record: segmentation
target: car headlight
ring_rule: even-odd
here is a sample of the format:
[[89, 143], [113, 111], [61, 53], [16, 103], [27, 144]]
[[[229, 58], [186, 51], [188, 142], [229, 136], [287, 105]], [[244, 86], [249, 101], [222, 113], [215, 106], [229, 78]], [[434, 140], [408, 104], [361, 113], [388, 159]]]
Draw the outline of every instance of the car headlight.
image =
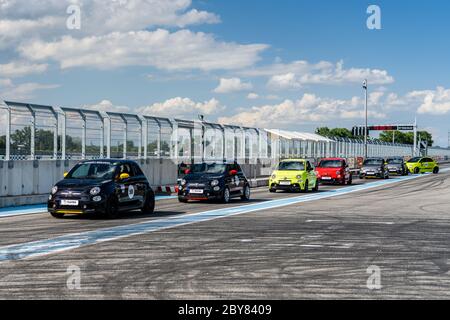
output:
[[301, 175], [297, 175], [296, 178], [296, 179], [301, 180], [302, 178], [302, 176]]
[[91, 195], [94, 196], [98, 195], [101, 191], [102, 190], [98, 187], [95, 187], [91, 189], [90, 192]]
[[276, 179], [276, 175], [274, 173], [271, 178], [274, 179]]
[[56, 186], [54, 186], [51, 191], [52, 195], [56, 194], [58, 190], [58, 187]]
[[211, 186], [214, 187], [219, 185], [219, 181], [218, 180], [214, 180], [212, 181], [211, 182]]
[[184, 186], [187, 184], [187, 181], [184, 179], [181, 180], [181, 185]]

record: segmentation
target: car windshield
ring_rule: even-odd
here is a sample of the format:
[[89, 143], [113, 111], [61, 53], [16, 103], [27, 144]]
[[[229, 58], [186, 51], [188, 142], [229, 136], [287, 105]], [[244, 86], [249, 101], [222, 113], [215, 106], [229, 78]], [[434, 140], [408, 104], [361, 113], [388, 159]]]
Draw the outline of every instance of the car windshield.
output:
[[381, 159], [368, 159], [364, 161], [364, 166], [380, 166], [382, 165], [384, 161]]
[[226, 164], [208, 164], [202, 163], [204, 164], [196, 164], [191, 167], [190, 170], [191, 173], [196, 173], [215, 174], [223, 174], [226, 170]]
[[106, 163], [86, 163], [80, 164], [73, 168], [70, 172], [65, 178], [72, 179], [85, 179], [104, 180], [108, 180], [113, 178], [116, 167], [113, 164], [104, 162]]
[[322, 160], [319, 165], [318, 167], [323, 168], [341, 168], [342, 166], [342, 161], [340, 160]]
[[416, 157], [411, 159], [407, 162], [412, 163], [416, 163], [420, 161], [422, 159], [420, 157]]
[[403, 159], [397, 158], [391, 158], [393, 159], [388, 159], [387, 162], [389, 164], [401, 164], [403, 163]]
[[283, 171], [301, 171], [305, 170], [305, 162], [299, 161], [287, 161], [285, 162], [281, 162], [278, 167], [278, 170]]

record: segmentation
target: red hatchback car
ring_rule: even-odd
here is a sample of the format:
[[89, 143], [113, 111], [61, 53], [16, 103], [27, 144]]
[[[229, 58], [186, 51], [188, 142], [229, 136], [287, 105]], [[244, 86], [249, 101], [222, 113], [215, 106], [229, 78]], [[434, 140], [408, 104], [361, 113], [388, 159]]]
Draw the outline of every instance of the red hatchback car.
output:
[[342, 158], [325, 158], [320, 161], [318, 166], [316, 168], [317, 177], [321, 183], [331, 183], [336, 184], [336, 183], [344, 185], [347, 184], [349, 185], [352, 184], [352, 174], [347, 163], [346, 159]]

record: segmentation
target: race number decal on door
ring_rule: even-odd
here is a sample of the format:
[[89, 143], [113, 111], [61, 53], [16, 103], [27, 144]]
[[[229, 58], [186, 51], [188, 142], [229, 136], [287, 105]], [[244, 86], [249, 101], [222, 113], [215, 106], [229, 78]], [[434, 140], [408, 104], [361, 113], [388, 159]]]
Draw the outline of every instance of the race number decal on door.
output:
[[129, 199], [133, 199], [135, 194], [135, 191], [134, 186], [130, 185], [128, 189], [128, 195]]

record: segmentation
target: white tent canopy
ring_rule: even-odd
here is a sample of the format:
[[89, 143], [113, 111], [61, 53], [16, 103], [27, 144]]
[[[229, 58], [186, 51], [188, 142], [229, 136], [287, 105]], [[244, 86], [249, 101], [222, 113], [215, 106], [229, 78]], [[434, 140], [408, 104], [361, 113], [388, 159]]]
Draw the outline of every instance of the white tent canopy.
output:
[[334, 141], [327, 138], [317, 134], [311, 133], [293, 131], [289, 131], [276, 129], [263, 129], [266, 131], [272, 134], [277, 135], [283, 138], [290, 140], [301, 140], [305, 141], [324, 142], [331, 142]]

